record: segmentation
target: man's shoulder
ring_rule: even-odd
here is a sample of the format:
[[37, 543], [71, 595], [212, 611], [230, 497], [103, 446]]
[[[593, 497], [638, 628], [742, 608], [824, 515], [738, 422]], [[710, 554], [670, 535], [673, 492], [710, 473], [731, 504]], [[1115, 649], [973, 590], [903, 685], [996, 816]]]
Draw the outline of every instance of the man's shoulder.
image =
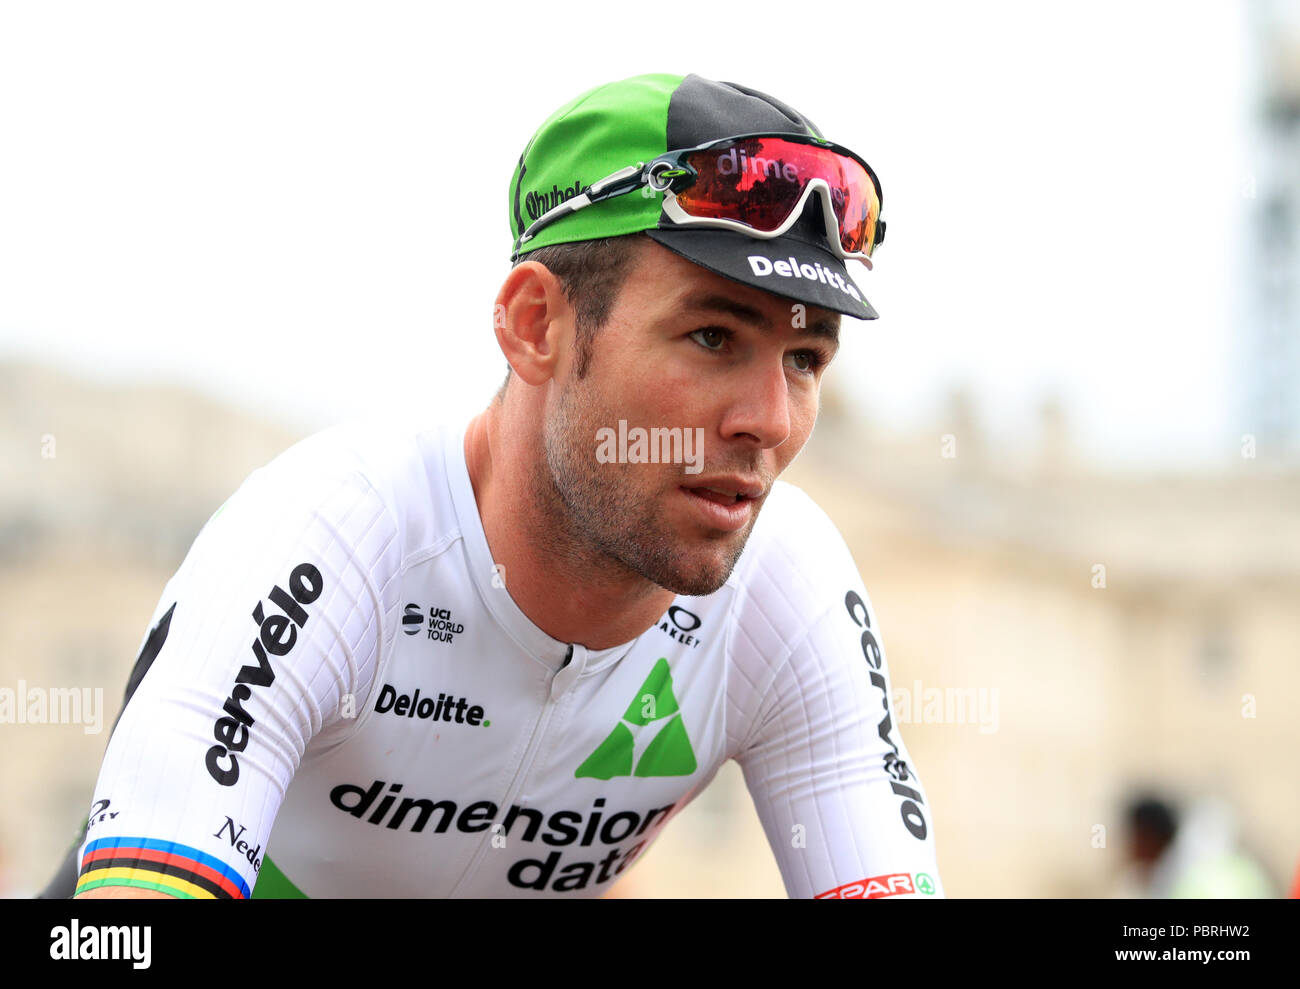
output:
[[843, 598], [847, 588], [860, 582], [856, 565], [839, 528], [811, 496], [790, 482], [776, 481], [731, 578], [743, 592], [742, 599], [762, 610], [766, 616], [784, 615], [789, 623], [803, 625]]
[[451, 519], [445, 450], [458, 434], [455, 424], [416, 425], [375, 417], [346, 419], [306, 436], [248, 475], [238, 491], [228, 501], [231, 511], [249, 518], [253, 516], [309, 513], [337, 526], [357, 512], [358, 497], [384, 516], [405, 536], [428, 533], [441, 520]]
[[417, 426], [377, 417], [355, 417], [340, 421], [307, 436], [285, 450], [266, 465], [266, 469], [291, 477], [318, 477], [357, 474], [381, 490], [426, 478], [431, 459], [440, 474], [443, 469], [441, 452], [452, 425], [441, 424]]
[[833, 556], [847, 554], [847, 548], [844, 538], [836, 524], [807, 492], [790, 482], [776, 481], [766, 499], [740, 562], [755, 567], [782, 561], [800, 568], [823, 564], [828, 554]]
[[254, 474], [273, 474], [278, 482], [291, 485], [296, 481], [318, 485], [322, 480], [352, 476], [362, 478], [381, 493], [401, 498], [404, 491], [426, 489], [432, 481], [445, 478], [447, 469], [444, 454], [446, 448], [460, 433], [456, 423], [412, 424], [408, 422], [380, 417], [355, 417], [339, 421], [307, 436], [286, 449]]

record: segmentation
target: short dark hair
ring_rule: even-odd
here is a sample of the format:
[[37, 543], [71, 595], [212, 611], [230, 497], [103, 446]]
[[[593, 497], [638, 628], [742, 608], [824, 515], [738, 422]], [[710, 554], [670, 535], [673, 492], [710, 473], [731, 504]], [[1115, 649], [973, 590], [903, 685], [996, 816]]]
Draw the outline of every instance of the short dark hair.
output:
[[1141, 793], [1130, 799], [1127, 809], [1130, 826], [1135, 830], [1147, 831], [1156, 836], [1165, 844], [1173, 840], [1178, 830], [1177, 814], [1173, 807], [1166, 801], [1151, 793]]
[[579, 378], [584, 377], [589, 368], [595, 334], [606, 322], [614, 303], [640, 250], [648, 240], [642, 232], [631, 234], [541, 247], [519, 258], [512, 267], [524, 261], [536, 261], [544, 265], [557, 279], [576, 315], [576, 373]]

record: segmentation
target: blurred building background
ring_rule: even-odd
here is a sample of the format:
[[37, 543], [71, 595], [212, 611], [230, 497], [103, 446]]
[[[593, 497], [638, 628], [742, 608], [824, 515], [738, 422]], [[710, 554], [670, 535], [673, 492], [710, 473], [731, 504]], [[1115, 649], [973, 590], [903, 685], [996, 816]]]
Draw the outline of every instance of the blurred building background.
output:
[[1255, 423], [1269, 457], [1300, 458], [1300, 4], [1278, 0], [1256, 0], [1248, 6], [1252, 50], [1252, 115], [1255, 168], [1247, 179], [1246, 198], [1250, 204], [1242, 284], [1244, 332], [1237, 392], [1245, 421]]
[[39, 366], [0, 361], [0, 459], [5, 473], [0, 488], [0, 688], [12, 691], [75, 687], [102, 690], [103, 711], [82, 711], [80, 724], [0, 724], [0, 886], [0, 895], [30, 894], [43, 886], [87, 812], [90, 793], [150, 612], [205, 521], [253, 468], [268, 461], [299, 438], [260, 419], [176, 388], [141, 386], [126, 388], [97, 385]]

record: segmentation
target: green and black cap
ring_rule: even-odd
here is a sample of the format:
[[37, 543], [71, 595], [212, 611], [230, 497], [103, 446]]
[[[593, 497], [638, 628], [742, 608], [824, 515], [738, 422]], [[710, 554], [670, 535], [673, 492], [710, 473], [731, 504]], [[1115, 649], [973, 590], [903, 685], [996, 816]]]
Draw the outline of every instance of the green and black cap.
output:
[[[788, 105], [768, 95], [734, 83], [714, 81], [695, 75], [647, 74], [593, 88], [561, 107], [542, 124], [522, 153], [510, 185], [510, 219], [513, 240], [545, 212], [616, 171], [673, 151], [740, 134], [789, 133], [824, 138], [810, 120]], [[863, 319], [875, 319], [878, 315], [827, 243], [819, 198], [811, 197], [801, 218], [781, 237], [766, 240], [730, 230], [677, 226], [662, 211], [663, 195], [648, 188], [618, 196], [570, 214], [541, 229], [515, 256], [519, 258], [540, 247], [641, 232], [683, 257], [718, 274], [777, 295]], [[772, 277], [772, 271], [790, 271], [792, 276]], [[750, 262], [752, 257], [765, 258], [768, 264]]]

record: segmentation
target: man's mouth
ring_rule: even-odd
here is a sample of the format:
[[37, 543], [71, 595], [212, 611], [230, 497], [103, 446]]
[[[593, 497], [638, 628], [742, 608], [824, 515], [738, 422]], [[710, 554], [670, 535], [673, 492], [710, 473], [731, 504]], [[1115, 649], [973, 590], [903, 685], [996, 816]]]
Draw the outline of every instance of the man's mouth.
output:
[[688, 486], [682, 485], [681, 489], [697, 507], [698, 517], [708, 527], [725, 531], [736, 531], [749, 522], [759, 500], [765, 493], [765, 487], [760, 483], [737, 476], [722, 478], [709, 478], [706, 483], [699, 483]]
[[720, 504], [736, 504], [745, 497], [739, 493], [729, 493], [724, 490], [705, 487], [687, 488], [690, 493]]
[[765, 492], [765, 487], [761, 482], [739, 475], [707, 477], [690, 485], [682, 485], [683, 489], [702, 497], [722, 503], [733, 504], [741, 500], [752, 500], [760, 498]]

